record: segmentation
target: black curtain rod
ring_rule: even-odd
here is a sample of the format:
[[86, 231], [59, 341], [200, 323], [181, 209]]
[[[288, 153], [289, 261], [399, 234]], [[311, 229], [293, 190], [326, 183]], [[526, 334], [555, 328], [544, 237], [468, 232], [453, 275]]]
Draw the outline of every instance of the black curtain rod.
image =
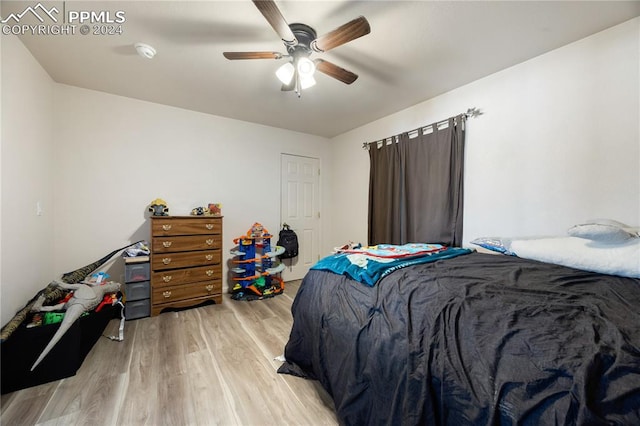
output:
[[[460, 114], [465, 116], [465, 118], [471, 118], [476, 117], [482, 114], [480, 110], [474, 107], [468, 109], [466, 113]], [[385, 141], [389, 139], [394, 139], [398, 135], [393, 136], [371, 142], [367, 142], [363, 143], [363, 149], [369, 149], [369, 145], [373, 143], [377, 143]], [[426, 125], [412, 130], [406, 133], [410, 134], [419, 130], [423, 128], [429, 127], [432, 125]], [[448, 123], [448, 119], [435, 123], [437, 126]]]

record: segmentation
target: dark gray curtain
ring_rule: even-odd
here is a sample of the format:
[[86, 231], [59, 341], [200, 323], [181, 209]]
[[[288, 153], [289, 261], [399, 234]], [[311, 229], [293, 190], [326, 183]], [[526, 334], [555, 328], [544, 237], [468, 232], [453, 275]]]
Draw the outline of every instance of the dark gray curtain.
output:
[[417, 130], [418, 136], [410, 138], [408, 132], [394, 137], [391, 143], [383, 143], [379, 148], [376, 142], [369, 144], [370, 170], [368, 236], [368, 245], [384, 243], [391, 244], [404, 244], [412, 242], [440, 243], [452, 246], [460, 246], [462, 238], [464, 136], [464, 121], [466, 115], [462, 114], [431, 126], [432, 132], [425, 132], [423, 128]]

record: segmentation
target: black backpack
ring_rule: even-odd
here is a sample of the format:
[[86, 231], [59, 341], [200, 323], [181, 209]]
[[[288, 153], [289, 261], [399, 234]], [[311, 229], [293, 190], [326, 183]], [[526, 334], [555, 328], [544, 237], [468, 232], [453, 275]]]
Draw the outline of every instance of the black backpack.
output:
[[283, 224], [283, 229], [279, 233], [279, 238], [277, 244], [279, 246], [284, 247], [285, 250], [283, 254], [279, 255], [279, 259], [288, 259], [293, 258], [298, 256], [299, 245], [297, 235], [287, 224]]

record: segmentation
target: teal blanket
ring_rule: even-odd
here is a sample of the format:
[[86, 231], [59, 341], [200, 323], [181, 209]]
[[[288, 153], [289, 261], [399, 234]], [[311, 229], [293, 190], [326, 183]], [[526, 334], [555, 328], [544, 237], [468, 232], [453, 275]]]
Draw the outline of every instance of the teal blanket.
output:
[[309, 269], [316, 270], [323, 270], [350, 277], [352, 279], [369, 286], [373, 286], [380, 280], [394, 271], [408, 266], [436, 261], [470, 253], [473, 250], [462, 248], [451, 248], [436, 244], [408, 244], [403, 246], [385, 245], [380, 245], [342, 252], [323, 258]]

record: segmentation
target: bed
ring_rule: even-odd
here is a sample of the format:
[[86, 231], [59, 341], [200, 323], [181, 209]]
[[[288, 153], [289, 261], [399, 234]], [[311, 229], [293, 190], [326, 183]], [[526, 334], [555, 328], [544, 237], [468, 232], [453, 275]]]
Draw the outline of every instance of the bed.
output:
[[279, 372], [317, 380], [333, 399], [339, 423], [346, 425], [482, 425], [497, 424], [516, 425], [598, 424], [640, 425], [640, 279], [601, 273], [510, 255], [471, 252], [399, 268], [368, 286], [344, 274], [314, 269], [305, 276], [291, 308], [294, 322]]

